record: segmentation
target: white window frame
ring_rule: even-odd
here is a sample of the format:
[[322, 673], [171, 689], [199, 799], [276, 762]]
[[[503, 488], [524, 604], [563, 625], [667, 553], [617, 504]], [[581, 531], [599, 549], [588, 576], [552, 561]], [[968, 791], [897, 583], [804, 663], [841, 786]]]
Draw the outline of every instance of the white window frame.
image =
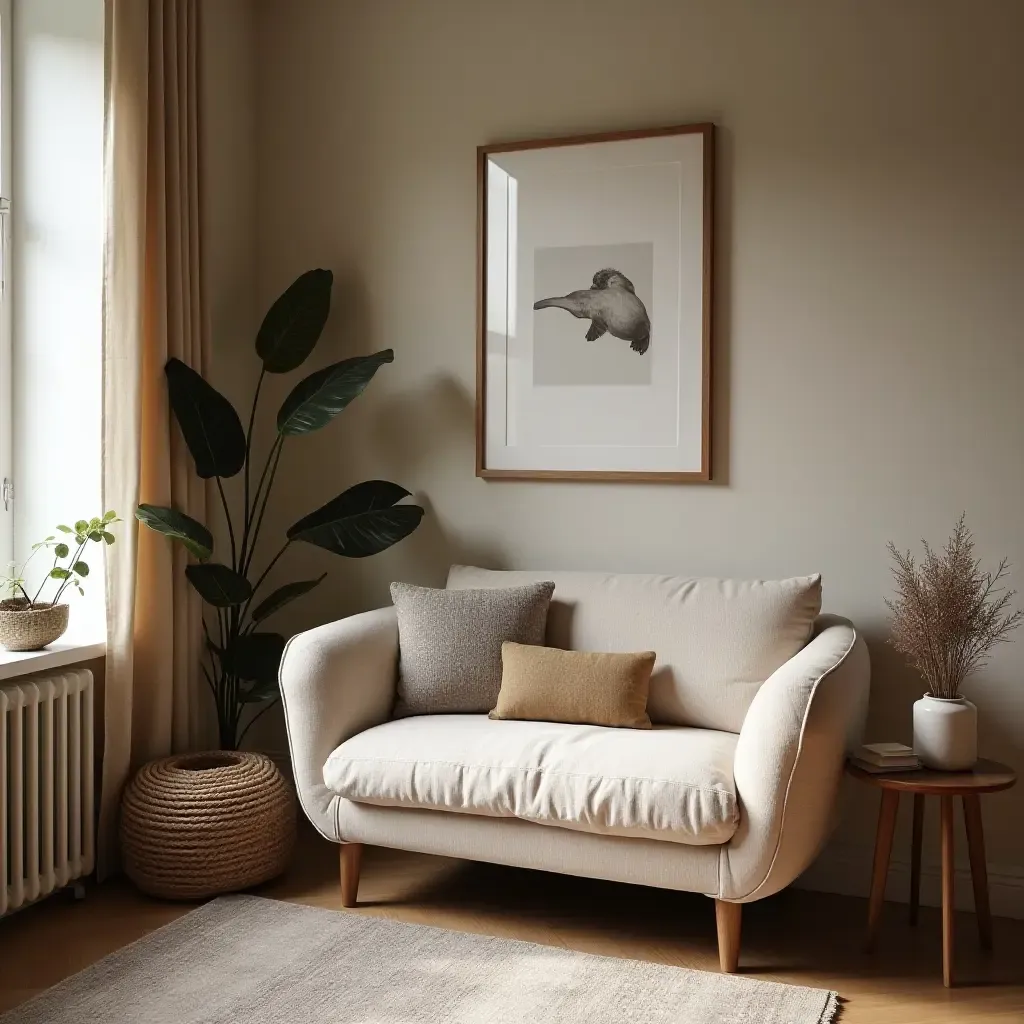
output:
[[0, 571], [6, 571], [7, 564], [13, 557], [14, 546], [13, 529], [13, 384], [11, 290], [11, 217], [10, 212], [12, 161], [11, 145], [12, 135], [12, 0], [0, 0]]

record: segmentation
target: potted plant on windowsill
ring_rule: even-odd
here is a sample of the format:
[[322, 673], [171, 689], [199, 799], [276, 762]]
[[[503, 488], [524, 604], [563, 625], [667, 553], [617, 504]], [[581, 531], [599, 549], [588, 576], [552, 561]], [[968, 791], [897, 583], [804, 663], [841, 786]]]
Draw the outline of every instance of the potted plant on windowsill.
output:
[[[69, 621], [69, 606], [59, 600], [70, 586], [84, 596], [83, 579], [89, 575], [90, 567], [82, 557], [88, 543], [113, 544], [115, 538], [109, 527], [120, 521], [115, 512], [109, 511], [102, 517], [76, 521], [73, 528], [62, 524], [57, 527], [58, 531], [73, 539], [74, 547], [54, 534], [32, 545], [31, 553], [21, 565], [10, 563], [8, 574], [0, 575], [0, 592], [7, 591], [11, 596], [0, 601], [0, 646], [9, 651], [32, 651], [41, 649], [60, 638], [67, 629]], [[31, 597], [27, 588], [26, 572], [31, 561], [41, 551], [53, 551], [53, 563]], [[56, 591], [50, 600], [43, 600], [44, 591], [51, 580], [55, 581]]]
[[929, 689], [913, 706], [914, 751], [927, 768], [960, 772], [971, 768], [977, 760], [977, 707], [961, 693], [962, 684], [973, 671], [985, 664], [993, 647], [1007, 641], [1024, 616], [1024, 611], [1009, 609], [1015, 592], [999, 586], [1009, 570], [1004, 558], [994, 573], [984, 572], [974, 554], [974, 540], [962, 514], [944, 550], [939, 553], [923, 541], [924, 554], [919, 564], [910, 552], [902, 552], [889, 542], [897, 591], [895, 600], [885, 600], [893, 615], [890, 643], [920, 672]]

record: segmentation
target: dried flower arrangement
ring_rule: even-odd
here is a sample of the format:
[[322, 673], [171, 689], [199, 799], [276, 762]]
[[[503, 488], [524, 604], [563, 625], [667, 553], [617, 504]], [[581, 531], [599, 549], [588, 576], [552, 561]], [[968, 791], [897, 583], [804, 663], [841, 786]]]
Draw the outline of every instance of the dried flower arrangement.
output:
[[960, 687], [969, 673], [986, 663], [988, 655], [996, 644], [1010, 640], [1010, 634], [1024, 619], [1024, 611], [1009, 608], [1015, 592], [998, 586], [1009, 570], [1007, 559], [1001, 560], [995, 573], [984, 573], [975, 557], [973, 537], [962, 514], [943, 552], [937, 552], [923, 541], [924, 556], [918, 564], [910, 552], [901, 553], [891, 541], [887, 547], [894, 561], [893, 573], [897, 592], [894, 600], [885, 599], [893, 615], [890, 643], [924, 676], [932, 697], [948, 699], [960, 698]]

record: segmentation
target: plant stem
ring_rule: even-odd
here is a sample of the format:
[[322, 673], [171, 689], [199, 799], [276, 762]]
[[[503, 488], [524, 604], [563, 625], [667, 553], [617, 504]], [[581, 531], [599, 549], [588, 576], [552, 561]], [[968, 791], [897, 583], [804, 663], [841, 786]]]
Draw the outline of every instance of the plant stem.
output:
[[244, 605], [240, 616], [240, 620], [244, 618], [256, 593], [276, 563], [289, 547], [292, 541], [287, 539], [284, 544], [275, 555], [263, 572], [253, 587], [249, 598]]
[[[255, 518], [255, 523], [250, 523], [251, 529], [249, 548], [246, 561], [241, 571], [243, 575], [247, 575], [253, 558], [258, 537], [261, 527], [283, 448], [284, 438], [280, 435], [272, 448], [268, 464], [270, 466], [270, 458], [274, 460], [267, 483], [258, 517]], [[259, 488], [252, 508], [255, 513], [255, 505], [259, 498]], [[261, 477], [261, 488], [263, 482]]]
[[[222, 711], [219, 721], [220, 744], [227, 749], [235, 749], [239, 710], [238, 693], [238, 679], [234, 672], [224, 667], [223, 656], [221, 661], [222, 701]], [[234, 648], [240, 620], [237, 605], [228, 609], [217, 609], [221, 623], [222, 649], [226, 653]]]
[[221, 477], [216, 477], [217, 486], [221, 499], [223, 510], [229, 533], [232, 558], [232, 568], [237, 570], [239, 566], [236, 553], [236, 546], [233, 526], [222, 482]]
[[[247, 533], [252, 529], [253, 521], [256, 517], [256, 506], [259, 505], [260, 496], [263, 492], [263, 484], [266, 479], [266, 475], [269, 470], [278, 451], [278, 445], [284, 443], [284, 437], [280, 434], [274, 438], [266, 457], [266, 461], [263, 465], [263, 470], [260, 474], [259, 481], [253, 494], [253, 500]], [[254, 543], [251, 539], [245, 551], [251, 556]]]
[[[73, 571], [73, 567], [78, 561], [87, 544], [88, 538], [81, 543], [74, 555], [69, 562], [69, 567], [72, 567], [71, 571]], [[71, 578], [70, 574], [62, 583], [51, 603], [51, 607], [55, 605], [64, 591], [70, 583]]]
[[235, 726], [233, 721], [226, 712], [225, 717], [221, 722], [219, 729], [219, 744], [222, 749], [235, 749]]
[[255, 517], [254, 513], [259, 502], [263, 486], [276, 453], [277, 445], [283, 440], [279, 434], [275, 439], [268, 454], [256, 488], [252, 495], [252, 503], [251, 508], [247, 507], [246, 514], [245, 534], [243, 538], [243, 546], [246, 550], [247, 556], [251, 556], [251, 551], [255, 541], [250, 541], [250, 531]]
[[275, 698], [268, 701], [263, 708], [252, 717], [246, 725], [237, 739], [238, 745], [240, 747], [247, 733], [254, 723], [264, 714], [278, 703], [278, 700]]
[[215, 678], [214, 680], [206, 671], [206, 667], [202, 666], [204, 673], [210, 683], [214, 701], [218, 725], [219, 734], [224, 716], [223, 687], [223, 669], [219, 667], [213, 651], [209, 649], [208, 653], [211, 669]]
[[[36, 601], [39, 597], [43, 589], [46, 584], [47, 580], [51, 578], [48, 571], [44, 576], [34, 596], [30, 601], [30, 604], [34, 606]], [[57, 556], [55, 555], [53, 566], [50, 568], [56, 568], [59, 560]]]
[[217, 703], [217, 692], [210, 674], [205, 665], [200, 664], [200, 666], [204, 676], [210, 688], [213, 698]]
[[217, 705], [219, 738], [222, 744], [225, 727], [228, 717], [228, 710], [229, 684], [228, 677], [224, 664], [224, 654], [227, 648], [226, 637], [225, 618], [223, 609], [217, 608], [218, 627], [220, 642], [219, 669], [218, 674], [218, 698]]
[[[266, 372], [265, 367], [261, 372], [255, 391], [246, 432], [244, 467], [243, 525], [240, 548], [236, 551], [235, 537], [232, 523], [220, 478], [217, 481], [228, 526], [232, 553], [232, 568], [244, 575], [246, 571], [245, 567], [248, 561], [251, 522], [250, 493], [252, 441], [256, 412], [262, 385]], [[225, 651], [232, 646], [240, 630], [241, 618], [237, 607], [232, 607], [229, 611]]]
[[[26, 558], [17, 574], [23, 578], [29, 564], [35, 555], [42, 548], [34, 547]], [[34, 606], [34, 600], [30, 598], [23, 586], [19, 583], [18, 585], [29, 602], [30, 606]], [[45, 582], [45, 576], [43, 582], [40, 586], [40, 592]], [[36, 597], [39, 592], [37, 591]]]
[[244, 524], [241, 551], [241, 558], [244, 564], [246, 554], [250, 520], [250, 467], [252, 444], [252, 437], [257, 406], [263, 381], [266, 373], [265, 367], [263, 368], [259, 377], [254, 396], [246, 436], [244, 475]]
[[[214, 650], [214, 646], [205, 617], [203, 615], [201, 622], [206, 642], [206, 648], [205, 653], [208, 655], [213, 672], [217, 674], [217, 664], [215, 660]], [[219, 722], [221, 717], [221, 700], [219, 691], [205, 665], [201, 665], [202, 670], [211, 689]]]

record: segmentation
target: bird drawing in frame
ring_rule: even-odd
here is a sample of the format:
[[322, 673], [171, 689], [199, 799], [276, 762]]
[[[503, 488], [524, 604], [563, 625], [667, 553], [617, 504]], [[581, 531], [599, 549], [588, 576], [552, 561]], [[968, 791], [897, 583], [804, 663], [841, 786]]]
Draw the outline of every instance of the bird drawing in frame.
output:
[[586, 340], [592, 342], [607, 333], [620, 340], [629, 341], [631, 349], [641, 355], [647, 352], [650, 344], [650, 320], [645, 305], [636, 294], [633, 283], [621, 272], [613, 268], [606, 268], [595, 272], [591, 288], [571, 292], [563, 296], [540, 299], [534, 303], [534, 310], [549, 308], [564, 309], [577, 318], [590, 319], [592, 323], [586, 334]]

